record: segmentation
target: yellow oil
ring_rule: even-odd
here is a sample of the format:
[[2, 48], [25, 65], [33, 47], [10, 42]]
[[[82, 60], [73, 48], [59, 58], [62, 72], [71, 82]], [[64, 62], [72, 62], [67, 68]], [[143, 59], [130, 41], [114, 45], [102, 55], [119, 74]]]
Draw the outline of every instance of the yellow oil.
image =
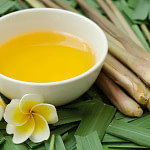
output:
[[20, 35], [9, 40], [0, 45], [0, 73], [11, 78], [23, 81], [34, 82], [51, 82], [65, 80], [79, 75], [85, 72], [91, 68], [95, 63], [95, 57], [91, 49], [87, 43], [79, 38], [69, 34], [61, 32], [51, 31], [34, 31], [36, 32], [27, 33]]

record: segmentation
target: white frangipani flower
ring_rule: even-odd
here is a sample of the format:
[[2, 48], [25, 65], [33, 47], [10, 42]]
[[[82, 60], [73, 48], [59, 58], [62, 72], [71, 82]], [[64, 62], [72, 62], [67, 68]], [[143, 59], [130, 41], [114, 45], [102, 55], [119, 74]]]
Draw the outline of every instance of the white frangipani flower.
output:
[[33, 142], [37, 143], [48, 139], [50, 135], [50, 130], [48, 124], [50, 123], [54, 123], [58, 121], [58, 118], [55, 106], [48, 104], [43, 103], [43, 97], [37, 94], [26, 94], [20, 99], [22, 100], [17, 99], [13, 99], [7, 106], [5, 110], [4, 117], [4, 118], [8, 124], [7, 125], [6, 130], [8, 134], [14, 134], [13, 137], [13, 143], [18, 144], [23, 142], [27, 140], [28, 138]]

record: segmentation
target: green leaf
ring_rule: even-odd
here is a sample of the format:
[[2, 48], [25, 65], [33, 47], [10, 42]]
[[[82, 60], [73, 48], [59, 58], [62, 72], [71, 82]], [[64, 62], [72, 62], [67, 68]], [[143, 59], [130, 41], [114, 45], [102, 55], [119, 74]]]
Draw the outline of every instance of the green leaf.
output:
[[145, 128], [150, 129], [150, 114], [146, 114], [148, 115], [142, 116], [142, 117], [132, 121], [132, 122], [129, 123], [136, 126], [139, 126]]
[[132, 143], [108, 143], [108, 147], [113, 148], [148, 148], [143, 146], [142, 146]]
[[86, 94], [86, 98], [87, 96], [89, 100], [90, 99], [101, 100], [102, 102], [103, 99], [107, 99], [106, 98], [103, 93], [99, 91], [99, 90], [96, 86], [93, 86], [86, 92], [85, 96]]
[[77, 2], [74, 0], [62, 0], [72, 7], [76, 8], [75, 7], [77, 6]]
[[[5, 2], [0, 2], [3, 4], [1, 5], [0, 6], [0, 15], [2, 15], [8, 11], [10, 9], [12, 8], [10, 7], [13, 7], [15, 3], [14, 1], [4, 0], [6, 2], [4, 3]], [[2, 1], [4, 1], [2, 0], [0, 0]]]
[[45, 146], [43, 144], [33, 149], [28, 149], [31, 150], [45, 150]]
[[93, 131], [97, 131], [100, 138], [101, 139], [102, 139], [105, 133], [105, 131], [112, 120], [115, 114], [116, 110], [114, 107], [107, 105], [101, 102], [97, 102], [96, 104], [92, 105], [86, 113], [81, 122], [79, 125], [79, 126], [75, 134], [77, 135], [84, 136], [85, 136], [93, 132]]
[[0, 133], [0, 144], [2, 144], [5, 140], [5, 138], [1, 132]]
[[77, 143], [77, 149], [80, 150], [103, 150], [102, 146], [100, 142], [99, 137], [97, 133], [98, 132], [94, 132], [86, 136], [76, 136], [78, 135], [75, 136]]
[[42, 144], [42, 142], [38, 143], [33, 143], [32, 141], [28, 140], [25, 142], [30, 148], [35, 148]]
[[129, 122], [134, 120], [137, 119], [137, 118], [125, 116], [125, 115], [118, 111], [115, 115], [115, 119], [118, 120], [124, 121], [125, 122]]
[[115, 119], [118, 120], [122, 119], [126, 117], [125, 115], [118, 111], [117, 112], [115, 115]]
[[1, 121], [0, 122], [0, 130], [5, 129], [6, 129], [6, 127], [7, 123], [3, 120]]
[[51, 134], [59, 135], [63, 134], [73, 128], [77, 126], [79, 124], [77, 123], [70, 123], [72, 124], [68, 124], [60, 126], [59, 126], [55, 129], [51, 131]]
[[74, 135], [75, 134], [71, 134], [69, 133], [67, 137], [64, 139], [64, 143], [66, 150], [75, 150], [76, 148], [76, 141]]
[[50, 145], [49, 150], [55, 150], [55, 136], [54, 133], [51, 137], [50, 141]]
[[99, 12], [103, 14], [104, 12], [99, 6], [97, 2], [94, 0], [85, 0], [88, 4]]
[[85, 0], [88, 4], [94, 8], [99, 8], [99, 4], [94, 0]]
[[133, 148], [135, 149], [129, 148], [109, 148], [107, 144], [103, 144], [103, 149], [106, 150], [141, 150], [139, 149]]
[[147, 147], [150, 147], [150, 131], [149, 129], [145, 129], [141, 127], [140, 127], [127, 123], [124, 122], [119, 120], [114, 120], [109, 126], [107, 130], [107, 134], [108, 133], [115, 136], [119, 137], [132, 142], [137, 144], [140, 145]]
[[128, 122], [128, 123], [137, 119], [137, 118], [125, 116], [127, 117], [120, 119], [121, 121]]
[[150, 5], [150, 1], [148, 0], [140, 0], [137, 4], [137, 8], [136, 6], [135, 10], [133, 14], [133, 19], [138, 20], [145, 20], [148, 16], [150, 10], [149, 9]]
[[11, 136], [7, 136], [5, 137], [6, 141], [0, 146], [0, 150], [28, 150], [28, 146], [27, 148], [26, 144], [22, 143], [23, 144], [13, 144], [12, 141], [12, 137]]
[[150, 52], [150, 48], [145, 38], [143, 33], [140, 29], [139, 26], [134, 24], [135, 25], [131, 25], [131, 26], [133, 30], [134, 31], [141, 42], [148, 51], [149, 52]]
[[49, 140], [46, 140], [44, 143], [45, 146], [45, 150], [49, 150], [50, 144]]
[[78, 121], [80, 121], [82, 117], [82, 114], [80, 113], [81, 112], [75, 109], [58, 109], [58, 115], [59, 121], [56, 123], [52, 125], [56, 126], [66, 124]]
[[103, 138], [102, 142], [106, 143], [107, 142], [115, 142], [113, 143], [122, 142], [128, 142], [126, 140], [119, 138], [115, 136], [109, 134], [105, 134], [104, 138]]
[[139, 1], [140, 0], [128, 0], [128, 6], [132, 8], [136, 8], [137, 4]]
[[55, 146], [55, 150], [66, 150], [66, 149], [62, 140], [61, 136], [59, 135], [56, 136]]
[[[122, 117], [121, 116], [121, 120], [119, 116], [120, 121], [129, 122], [127, 123], [131, 124], [145, 128], [148, 128], [146, 129], [150, 128], [150, 113], [147, 114], [139, 118], [125, 117], [124, 115], [124, 118]], [[109, 134], [105, 134], [105, 135], [102, 142], [116, 142], [114, 143], [119, 142], [128, 142], [128, 141], [115, 136]], [[115, 118], [115, 120], [118, 116], [119, 114], [120, 116], [120, 113], [116, 113]]]

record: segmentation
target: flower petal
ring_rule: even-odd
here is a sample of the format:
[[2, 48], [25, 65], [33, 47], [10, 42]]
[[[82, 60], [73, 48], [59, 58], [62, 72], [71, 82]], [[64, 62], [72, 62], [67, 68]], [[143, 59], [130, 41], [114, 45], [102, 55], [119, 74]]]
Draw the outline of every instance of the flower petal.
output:
[[22, 112], [26, 113], [30, 113], [31, 108], [35, 105], [38, 104], [42, 103], [44, 101], [42, 96], [37, 94], [28, 94], [24, 95], [21, 99], [20, 104], [20, 108]]
[[21, 102], [17, 99], [13, 99], [7, 106], [5, 110], [4, 117], [4, 118], [6, 121], [7, 122], [10, 124], [18, 126], [18, 125], [22, 125], [27, 122], [30, 116], [21, 112], [19, 105], [19, 102]]
[[58, 120], [57, 112], [55, 106], [51, 105], [52, 104], [47, 104], [41, 103], [43, 104], [38, 104], [32, 107], [31, 111], [38, 114], [42, 115], [46, 120], [48, 123], [56, 123]]
[[4, 108], [5, 110], [4, 106], [1, 106], [0, 104], [0, 122], [2, 120], [4, 112]]
[[35, 127], [35, 123], [32, 114], [30, 118], [24, 125], [20, 126], [14, 126], [14, 131], [12, 129], [12, 132], [14, 132], [13, 140], [13, 143], [18, 144], [19, 144], [25, 141], [31, 136], [33, 132]]
[[13, 134], [14, 132], [14, 130], [15, 126], [10, 124], [7, 124], [6, 128], [6, 132], [9, 134]]
[[50, 130], [48, 125], [45, 119], [41, 115], [34, 113], [33, 115], [35, 123], [35, 128], [32, 135], [31, 135], [30, 139], [31, 141], [36, 143], [41, 142], [48, 139], [50, 135]]

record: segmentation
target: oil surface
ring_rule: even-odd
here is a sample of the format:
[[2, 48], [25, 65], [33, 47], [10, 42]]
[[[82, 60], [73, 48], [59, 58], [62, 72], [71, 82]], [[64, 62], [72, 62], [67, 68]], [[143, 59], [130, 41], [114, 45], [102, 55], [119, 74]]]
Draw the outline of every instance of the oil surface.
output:
[[34, 82], [51, 82], [65, 80], [74, 77], [83, 73], [90, 69], [95, 63], [95, 57], [91, 49], [86, 42], [72, 35], [65, 33], [61, 32], [49, 31], [37, 31], [34, 32], [23, 34], [13, 38], [7, 41], [0, 46], [0, 54], [1, 58], [0, 67], [0, 73], [11, 78], [23, 81]]

